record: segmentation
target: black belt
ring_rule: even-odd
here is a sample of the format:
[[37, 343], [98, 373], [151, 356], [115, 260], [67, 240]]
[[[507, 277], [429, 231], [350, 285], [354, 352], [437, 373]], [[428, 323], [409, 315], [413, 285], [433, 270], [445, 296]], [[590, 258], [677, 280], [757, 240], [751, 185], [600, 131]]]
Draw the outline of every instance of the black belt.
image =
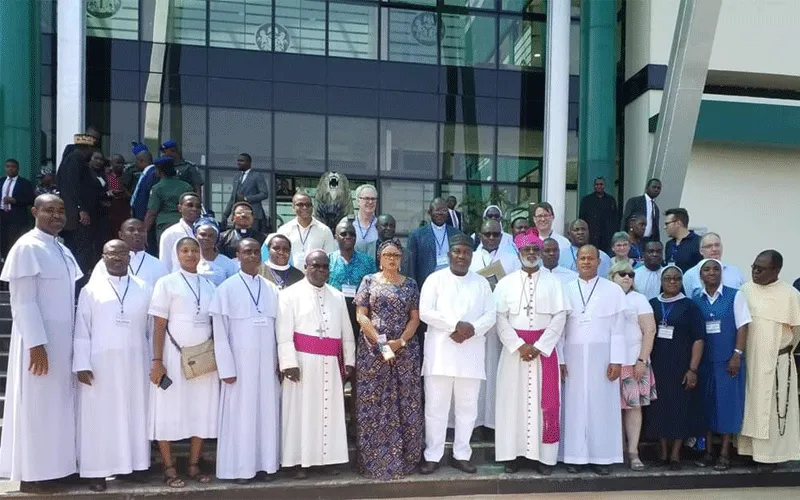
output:
[[778, 355], [779, 356], [785, 354], [791, 353], [793, 349], [793, 347], [794, 346], [790, 345], [779, 350]]

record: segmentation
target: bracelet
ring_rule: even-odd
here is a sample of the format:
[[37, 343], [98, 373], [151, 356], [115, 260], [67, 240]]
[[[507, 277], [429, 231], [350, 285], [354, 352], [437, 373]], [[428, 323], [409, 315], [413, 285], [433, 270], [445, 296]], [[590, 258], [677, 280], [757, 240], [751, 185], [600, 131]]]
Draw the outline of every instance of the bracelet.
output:
[[740, 356], [744, 354], [742, 350], [738, 349], [734, 349], [734, 353], [739, 354]]
[[163, 358], [154, 358], [150, 361], [163, 361]]
[[645, 363], [646, 365], [646, 361], [644, 359], [640, 358], [638, 358], [637, 361], [643, 363]]
[[401, 345], [401, 347], [404, 348], [406, 347], [407, 343], [402, 337], [399, 338]]

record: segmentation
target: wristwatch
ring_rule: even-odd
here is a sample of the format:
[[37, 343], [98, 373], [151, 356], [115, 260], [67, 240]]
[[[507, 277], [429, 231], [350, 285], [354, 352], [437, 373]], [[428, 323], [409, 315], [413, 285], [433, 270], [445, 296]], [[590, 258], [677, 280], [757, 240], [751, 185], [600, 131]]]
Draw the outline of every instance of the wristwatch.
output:
[[734, 353], [741, 355], [739, 356], [743, 355], [743, 351], [739, 349], [734, 349]]
[[400, 344], [402, 348], [405, 348], [407, 343], [406, 342], [402, 337], [398, 340], [400, 340]]

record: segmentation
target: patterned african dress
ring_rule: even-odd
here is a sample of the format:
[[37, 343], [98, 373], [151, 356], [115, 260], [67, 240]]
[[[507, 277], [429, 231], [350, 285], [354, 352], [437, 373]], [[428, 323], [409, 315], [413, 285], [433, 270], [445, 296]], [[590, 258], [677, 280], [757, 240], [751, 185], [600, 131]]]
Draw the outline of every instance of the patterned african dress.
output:
[[[359, 473], [371, 478], [384, 479], [398, 478], [411, 473], [421, 460], [424, 441], [424, 418], [420, 372], [421, 366], [421, 347], [416, 336], [411, 339], [404, 348], [397, 352], [394, 363], [389, 363], [384, 360], [377, 346], [368, 344], [363, 332], [357, 337], [357, 380], [356, 415], [358, 460], [357, 465]], [[379, 334], [386, 335], [387, 340], [399, 339], [409, 318], [410, 311], [418, 310], [419, 290], [416, 282], [409, 277], [397, 285], [380, 281], [380, 274], [365, 276], [356, 296], [355, 304], [369, 309], [369, 317]]]

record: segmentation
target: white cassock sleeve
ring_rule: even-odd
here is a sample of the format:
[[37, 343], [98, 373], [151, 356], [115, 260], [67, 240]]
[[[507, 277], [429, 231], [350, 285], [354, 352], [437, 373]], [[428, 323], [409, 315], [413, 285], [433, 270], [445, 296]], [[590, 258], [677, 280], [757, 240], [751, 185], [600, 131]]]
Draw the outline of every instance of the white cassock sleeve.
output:
[[214, 336], [214, 348], [218, 374], [220, 379], [236, 377], [237, 373], [235, 363], [230, 344], [230, 338], [231, 332], [229, 318], [221, 313], [229, 309], [222, 306], [222, 301], [226, 299], [226, 290], [217, 289], [209, 307], [209, 312], [211, 313]]
[[44, 325], [42, 313], [37, 302], [38, 288], [36, 275], [9, 279], [10, 302], [13, 313], [13, 321], [17, 323], [22, 336], [23, 347], [27, 349], [42, 345], [46, 345], [48, 341]]
[[625, 328], [625, 313], [624, 310], [614, 314], [610, 337], [610, 364], [624, 364], [626, 359], [626, 346], [624, 334]]
[[77, 373], [80, 371], [91, 371], [91, 345], [92, 311], [88, 291], [84, 288], [80, 293], [76, 315], [73, 345], [74, 350], [72, 372]]
[[476, 320], [472, 324], [475, 332], [475, 336], [483, 336], [495, 325], [497, 316], [496, 307], [490, 285], [485, 279], [480, 279], [480, 288], [478, 292], [481, 296], [481, 303], [483, 307], [483, 314]]
[[[551, 319], [540, 339], [534, 343], [534, 347], [546, 356], [550, 356], [555, 348], [558, 356], [558, 351], [557, 347], [560, 343], [566, 322], [567, 315], [567, 311], [561, 311], [551, 316]], [[560, 354], [558, 359], [561, 359]]]
[[458, 320], [452, 316], [449, 311], [441, 310], [436, 308], [438, 289], [438, 285], [439, 277], [434, 274], [429, 277], [423, 285], [420, 293], [419, 306], [420, 319], [430, 327], [427, 334], [432, 334], [436, 330], [448, 335], [454, 331]]
[[276, 324], [277, 326], [276, 331], [278, 346], [278, 353], [279, 369], [282, 371], [291, 368], [299, 368], [296, 350], [294, 346], [294, 315], [291, 298], [289, 294], [283, 293], [279, 295], [279, 303], [278, 314]]
[[497, 332], [499, 338], [505, 349], [510, 353], [514, 353], [525, 343], [518, 335], [515, 330], [511, 325], [508, 316], [510, 312], [507, 300], [507, 285], [505, 287], [502, 279], [496, 288], [493, 295], [495, 299]]
[[342, 329], [341, 335], [343, 348], [344, 362], [345, 366], [355, 367], [356, 362], [355, 357], [355, 342], [353, 330], [345, 300], [343, 295], [339, 295], [339, 299], [341, 303], [340, 308], [342, 315], [341, 319]]

